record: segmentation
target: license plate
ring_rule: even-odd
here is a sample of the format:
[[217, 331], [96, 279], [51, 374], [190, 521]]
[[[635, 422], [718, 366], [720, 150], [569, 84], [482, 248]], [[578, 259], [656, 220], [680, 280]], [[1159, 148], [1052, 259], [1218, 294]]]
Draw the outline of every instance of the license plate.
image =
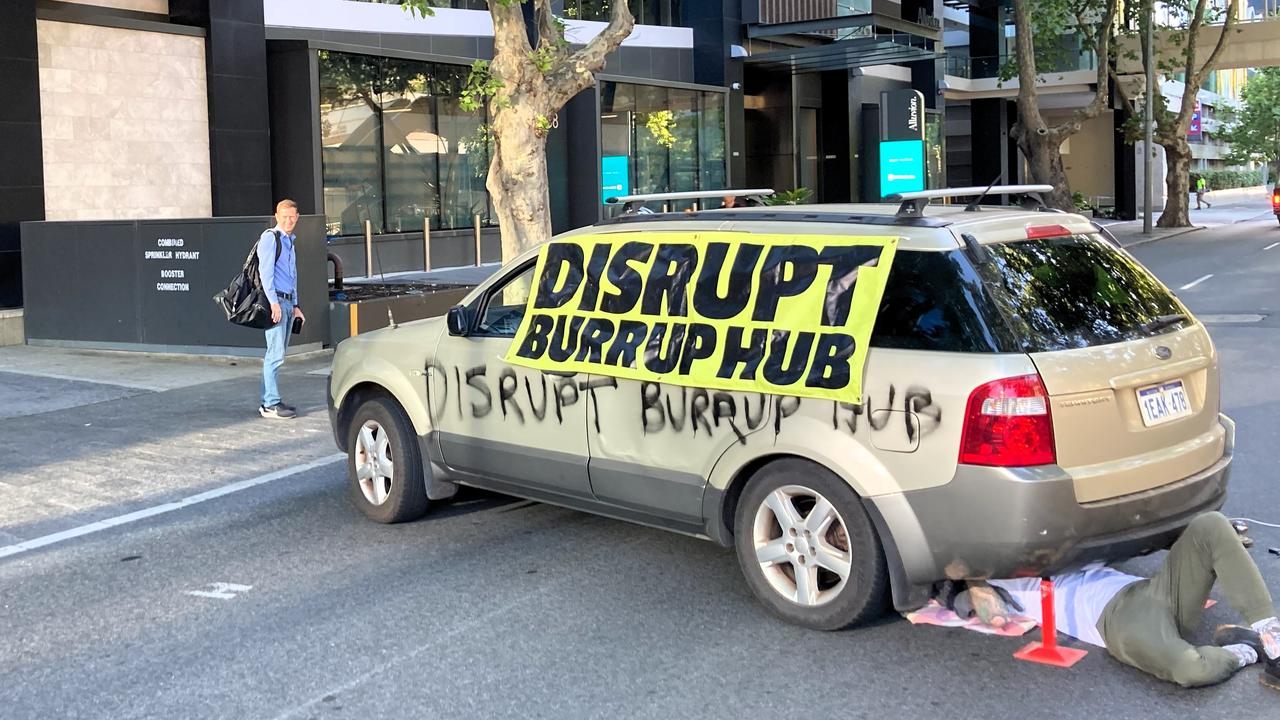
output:
[[1138, 404], [1145, 427], [1149, 427], [1162, 424], [1193, 414], [1182, 380], [1176, 380], [1141, 388], [1136, 391]]

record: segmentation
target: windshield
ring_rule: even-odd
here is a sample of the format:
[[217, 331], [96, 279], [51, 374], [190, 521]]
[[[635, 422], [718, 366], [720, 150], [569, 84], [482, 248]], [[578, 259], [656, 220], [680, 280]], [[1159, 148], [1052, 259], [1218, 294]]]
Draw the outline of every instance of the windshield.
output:
[[1016, 336], [1023, 338], [1025, 353], [1088, 347], [1127, 341], [1183, 328], [1191, 323], [1188, 311], [1159, 280], [1127, 254], [1095, 235], [1077, 235], [988, 245], [992, 261], [988, 277], [994, 302]]

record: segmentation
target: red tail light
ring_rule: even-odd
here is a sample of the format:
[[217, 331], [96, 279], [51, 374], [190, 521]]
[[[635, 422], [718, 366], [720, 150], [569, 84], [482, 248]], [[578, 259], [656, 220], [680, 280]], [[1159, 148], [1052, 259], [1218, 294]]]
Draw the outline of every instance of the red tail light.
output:
[[1280, 207], [1280, 193], [1272, 194], [1271, 202], [1274, 207]]
[[1008, 467], [1043, 465], [1056, 463], [1053, 429], [1047, 393], [1039, 375], [1031, 374], [992, 381], [976, 388], [969, 397], [962, 435], [959, 462], [963, 464]]

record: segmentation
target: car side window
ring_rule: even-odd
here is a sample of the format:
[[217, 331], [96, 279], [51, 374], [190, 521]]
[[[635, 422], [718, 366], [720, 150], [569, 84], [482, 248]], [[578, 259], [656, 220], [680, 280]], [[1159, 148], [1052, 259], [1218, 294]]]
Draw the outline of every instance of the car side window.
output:
[[535, 264], [531, 261], [526, 267], [493, 288], [486, 294], [476, 334], [501, 337], [514, 337], [524, 316], [534, 276]]
[[1000, 352], [1003, 344], [1000, 338], [1001, 330], [987, 319], [994, 314], [988, 310], [982, 282], [959, 252], [899, 251], [895, 257], [870, 341], [872, 347], [953, 352]]

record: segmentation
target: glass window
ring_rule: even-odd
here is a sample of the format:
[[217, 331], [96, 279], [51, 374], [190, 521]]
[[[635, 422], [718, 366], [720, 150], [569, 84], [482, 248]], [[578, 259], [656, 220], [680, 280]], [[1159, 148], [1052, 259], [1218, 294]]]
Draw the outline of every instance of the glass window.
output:
[[992, 285], [997, 289], [991, 296], [1012, 328], [1024, 341], [1023, 351], [1036, 352], [1087, 347], [1136, 339], [1182, 328], [1189, 320], [1174, 321], [1174, 316], [1188, 312], [1160, 281], [1125, 253], [1094, 234], [1013, 242], [989, 246], [993, 260]]
[[637, 126], [634, 137], [636, 178], [633, 189], [634, 193], [651, 193], [671, 191], [669, 174], [669, 154], [664, 133], [672, 131], [673, 115], [668, 103], [667, 88], [658, 86], [636, 85], [634, 89], [636, 101]]
[[705, 92], [700, 94], [702, 102], [702, 113], [699, 124], [700, 142], [699, 166], [701, 177], [699, 189], [728, 188], [725, 158], [726, 146], [725, 109], [726, 95], [719, 92]]
[[[681, 0], [627, 0], [629, 9], [637, 24], [671, 26], [680, 24], [680, 8]], [[613, 0], [564, 0], [564, 17], [572, 19], [598, 21], [606, 21], [610, 18]]]
[[470, 69], [463, 67], [436, 66], [441, 69], [437, 76], [441, 85], [442, 93], [438, 100], [442, 152], [440, 156], [441, 204], [440, 227], [449, 229], [474, 227], [474, 215], [480, 215], [481, 224], [489, 224], [491, 216], [489, 198], [485, 186], [489, 164], [490, 143], [483, 131], [484, 116], [479, 113], [463, 111], [460, 106], [461, 91], [465, 86]]
[[493, 215], [485, 184], [488, 168], [488, 144], [481, 130], [487, 118], [483, 109], [469, 113], [460, 109], [460, 96], [470, 69], [466, 67], [325, 51], [320, 51], [322, 169], [328, 235], [362, 235], [365, 221], [370, 221], [374, 232], [420, 232], [426, 222], [434, 229], [471, 228], [478, 213], [482, 224], [491, 224]]
[[322, 156], [327, 235], [355, 235], [363, 233], [366, 219], [372, 222], [374, 232], [383, 233], [381, 151], [381, 108], [378, 91], [378, 59], [365, 56], [320, 51], [320, 85]]
[[477, 330], [480, 334], [513, 338], [524, 316], [532, 286], [536, 263], [531, 262], [488, 293]]
[[[728, 186], [725, 159], [725, 95], [721, 92], [624, 83], [604, 82], [600, 84], [601, 114], [602, 200], [612, 195], [724, 189]], [[693, 209], [694, 201], [668, 203], [667, 210]], [[617, 206], [608, 206], [608, 212], [617, 213]]]
[[425, 218], [432, 217], [432, 227], [438, 227], [435, 217], [438, 204], [437, 158], [441, 150], [441, 140], [436, 127], [436, 116], [427, 76], [431, 66], [421, 62], [388, 58], [382, 60], [382, 136], [386, 194], [387, 232], [421, 232]]
[[998, 338], [1005, 333], [994, 313], [990, 311], [981, 280], [961, 252], [934, 252], [898, 251], [894, 260], [869, 344], [874, 347], [955, 352], [998, 352], [1009, 343]]

